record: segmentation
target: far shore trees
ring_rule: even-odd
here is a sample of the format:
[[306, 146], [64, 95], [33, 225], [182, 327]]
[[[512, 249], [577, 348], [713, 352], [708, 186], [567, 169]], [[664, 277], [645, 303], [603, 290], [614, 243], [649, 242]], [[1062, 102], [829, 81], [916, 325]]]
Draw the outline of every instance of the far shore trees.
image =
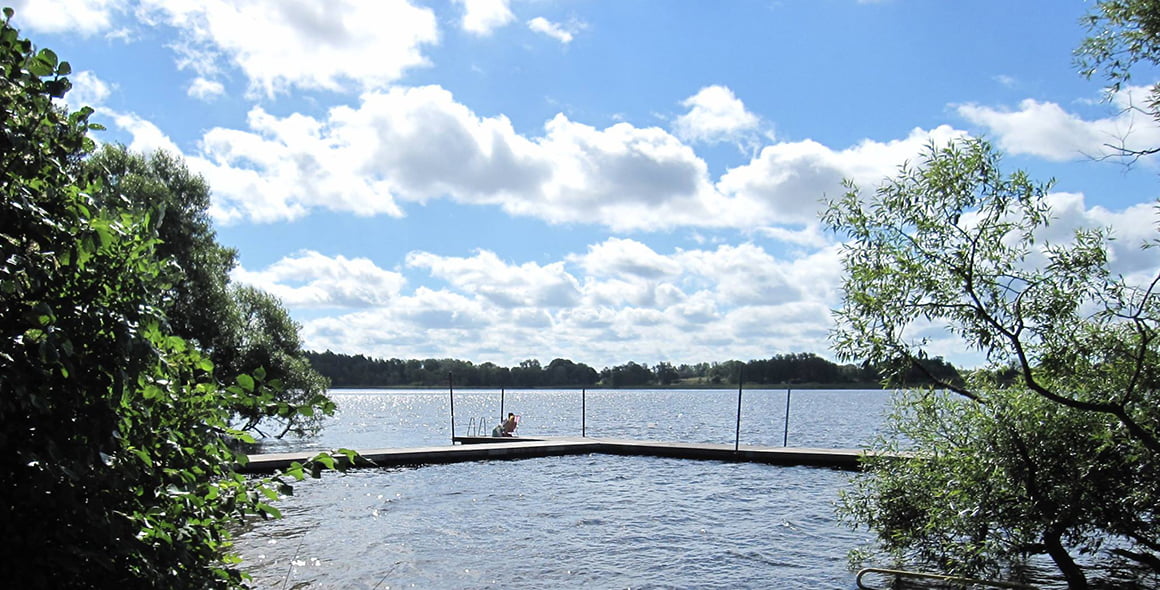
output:
[[[674, 365], [663, 361], [652, 368], [635, 362], [605, 368], [599, 372], [586, 364], [558, 358], [543, 367], [538, 361], [528, 360], [515, 367], [502, 367], [489, 362], [478, 364], [458, 359], [378, 359], [328, 352], [305, 352], [311, 364], [337, 387], [446, 387], [449, 374], [453, 375], [455, 385], [463, 387], [601, 387], [622, 388], [645, 387], [713, 387], [735, 385], [740, 374], [748, 386], [855, 387], [878, 387], [881, 374], [874, 366], [839, 365], [810, 353], [777, 354], [767, 359]], [[958, 370], [941, 358], [930, 358], [925, 364], [928, 374], [913, 370], [900, 374], [897, 384], [923, 384], [935, 379], [954, 383], [959, 381]]]

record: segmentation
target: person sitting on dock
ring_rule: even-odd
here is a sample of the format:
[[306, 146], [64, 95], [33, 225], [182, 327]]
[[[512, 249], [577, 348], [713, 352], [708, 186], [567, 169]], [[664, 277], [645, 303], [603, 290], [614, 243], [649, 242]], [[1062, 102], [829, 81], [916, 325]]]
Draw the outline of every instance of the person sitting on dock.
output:
[[514, 414], [509, 412], [507, 419], [502, 425], [502, 436], [508, 437], [512, 437], [518, 425], [518, 418]]

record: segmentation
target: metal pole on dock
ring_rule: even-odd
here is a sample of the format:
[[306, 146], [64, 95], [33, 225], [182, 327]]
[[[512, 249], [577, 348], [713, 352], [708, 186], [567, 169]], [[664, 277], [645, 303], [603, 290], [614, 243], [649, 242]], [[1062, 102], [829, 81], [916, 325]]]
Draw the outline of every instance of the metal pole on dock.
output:
[[739, 451], [739, 444], [741, 420], [742, 400], [743, 376], [743, 370], [744, 364], [739, 365], [738, 378], [738, 396], [737, 415], [736, 426], [735, 447], [735, 451]]
[[582, 387], [582, 438], [586, 436], [586, 389]]
[[452, 443], [454, 443], [455, 435], [455, 422], [454, 407], [453, 384], [453, 375], [450, 371], [448, 375], [449, 391], [449, 398], [451, 425], [451, 433]]
[[783, 447], [788, 447], [788, 425], [790, 409], [790, 405], [791, 389], [787, 387], [786, 399], [785, 422], [785, 427], [783, 437]]

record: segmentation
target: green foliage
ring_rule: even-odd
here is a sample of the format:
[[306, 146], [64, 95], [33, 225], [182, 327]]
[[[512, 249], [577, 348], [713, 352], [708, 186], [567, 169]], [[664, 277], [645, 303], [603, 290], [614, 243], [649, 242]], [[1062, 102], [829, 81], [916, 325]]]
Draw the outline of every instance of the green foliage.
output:
[[264, 372], [267, 388], [241, 387], [253, 399], [235, 405], [234, 410], [242, 428], [266, 436], [261, 428], [268, 424], [276, 429], [278, 438], [289, 432], [301, 434], [317, 429], [323, 417], [333, 413], [334, 405], [325, 394], [329, 383], [311, 367], [301, 350], [297, 327], [277, 299], [250, 287], [231, 287], [229, 273], [236, 264], [236, 251], [219, 245], [209, 217], [210, 190], [202, 178], [191, 173], [180, 159], [161, 152], [146, 156], [129, 153], [123, 146], [106, 146], [84, 162], [87, 175], [102, 181], [96, 199], [102, 208], [140, 216], [155, 210], [159, 241], [156, 255], [167, 263], [165, 276], [171, 285], [162, 304], [170, 331], [196, 346], [213, 361], [215, 378], [225, 387], [250, 383], [249, 373]]
[[[219, 374], [231, 375], [244, 392], [257, 396], [254, 402], [235, 406], [235, 414], [243, 420], [242, 429], [260, 432], [262, 421], [272, 421], [280, 427], [279, 438], [290, 432], [301, 434], [318, 429], [324, 416], [333, 414], [335, 406], [326, 394], [330, 382], [313, 369], [302, 351], [298, 335], [299, 328], [276, 298], [253, 287], [232, 287], [230, 293], [235, 318], [226, 341], [228, 345]], [[273, 387], [264, 390], [256, 386], [246, 371], [260, 371]]]
[[85, 173], [102, 183], [94, 197], [102, 208], [139, 215], [157, 210], [158, 239], [157, 254], [168, 263], [167, 271], [172, 287], [164, 304], [170, 331], [208, 352], [216, 365], [222, 365], [220, 354], [229, 347], [223, 334], [232, 323], [228, 273], [236, 266], [236, 252], [217, 243], [208, 212], [210, 204], [210, 189], [202, 178], [191, 173], [180, 159], [163, 152], [156, 152], [147, 156], [130, 153], [124, 146], [106, 145], [85, 160]]
[[1076, 51], [1076, 61], [1082, 75], [1089, 78], [1099, 72], [1107, 79], [1110, 91], [1118, 91], [1131, 80], [1133, 69], [1141, 62], [1153, 65], [1160, 64], [1160, 3], [1155, 0], [1101, 0], [1083, 20], [1089, 31], [1089, 35]]
[[[1097, 74], [1104, 76], [1109, 99], [1113, 94], [1129, 87], [1135, 73], [1143, 70], [1152, 76], [1152, 69], [1160, 63], [1160, 3], [1155, 0], [1100, 0], [1083, 21], [1090, 32], [1075, 52], [1075, 60], [1081, 74], [1089, 78]], [[1150, 82], [1151, 86], [1146, 101], [1132, 104], [1128, 107], [1141, 112], [1160, 122], [1160, 83]], [[1124, 143], [1115, 147], [1121, 155], [1136, 158], [1160, 152], [1158, 146], [1132, 150]]]
[[1013, 553], [1048, 553], [1074, 588], [1086, 587], [1085, 576], [1071, 555], [1104, 550], [1160, 571], [1160, 529], [1154, 521], [1160, 490], [1157, 485], [1160, 426], [1160, 303], [1155, 292], [1160, 276], [1144, 286], [1129, 284], [1108, 272], [1105, 231], [1082, 229], [1066, 243], [1040, 244], [1037, 237], [1050, 220], [1045, 185], [1032, 182], [1024, 173], [1001, 174], [998, 156], [985, 141], [967, 140], [941, 148], [930, 147], [919, 166], [907, 165], [867, 199], [853, 185], [844, 197], [830, 204], [823, 218], [830, 228], [848, 236], [842, 255], [847, 276], [832, 341], [840, 357], [880, 363], [898, 373], [915, 367], [930, 374], [922, 331], [943, 326], [967, 348], [982, 352], [992, 367], [961, 383], [936, 379], [937, 385], [962, 397], [954, 402], [928, 396], [904, 401], [893, 422], [896, 435], [911, 442], [916, 459], [896, 463], [875, 461], [873, 477], [859, 482], [843, 508], [853, 522], [870, 526], [888, 551], [968, 574], [997, 569]]
[[67, 92], [69, 66], [49, 50], [37, 50], [8, 23], [13, 11], [6, 10], [0, 38], [0, 280], [0, 514], [4, 527], [5, 585], [16, 588], [176, 588], [241, 587], [243, 576], [230, 556], [227, 522], [251, 515], [277, 515], [269, 502], [278, 492], [260, 480], [247, 480], [233, 471], [233, 465], [246, 459], [229, 448], [226, 439], [249, 437], [230, 427], [235, 409], [259, 403], [253, 391], [271, 390], [260, 374], [238, 382], [246, 387], [220, 388], [213, 376], [213, 364], [200, 350], [172, 333], [165, 312], [174, 277], [161, 237], [162, 206], [109, 207], [107, 201], [113, 194], [102, 176], [83, 173], [81, 161], [92, 149], [88, 109], [68, 114], [51, 101]]
[[[1115, 533], [1131, 529], [1133, 535], [1147, 534], [1154, 538], [1159, 531], [1151, 520], [1158, 492], [1155, 462], [1140, 462], [1122, 453], [1116, 438], [1116, 423], [1105, 415], [1068, 408], [1016, 387], [991, 390], [986, 404], [929, 392], [912, 392], [901, 397], [890, 420], [895, 429], [878, 446], [896, 452], [907, 450], [917, 454], [903, 460], [880, 458], [869, 460], [870, 475], [853, 480], [853, 488], [843, 494], [839, 511], [848, 522], [877, 530], [882, 549], [898, 561], [927, 564], [937, 570], [999, 579], [1011, 571], [1028, 555], [1046, 553], [1074, 580], [1072, 587], [1083, 587], [1083, 578], [1070, 552], [1084, 554], [1129, 550], [1133, 544]], [[898, 440], [911, 441], [908, 447], [900, 447]]]

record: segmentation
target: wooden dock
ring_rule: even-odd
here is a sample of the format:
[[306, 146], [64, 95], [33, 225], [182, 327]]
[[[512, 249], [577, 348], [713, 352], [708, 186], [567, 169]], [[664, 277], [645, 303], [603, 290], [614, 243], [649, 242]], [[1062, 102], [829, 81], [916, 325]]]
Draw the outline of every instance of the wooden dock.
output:
[[[609, 439], [554, 437], [454, 437], [455, 444], [448, 446], [361, 450], [357, 467], [389, 467], [479, 461], [519, 459], [552, 456], [590, 454], [594, 453], [734, 462], [753, 462], [787, 466], [799, 465], [854, 470], [860, 467], [860, 459], [869, 452], [864, 450], [739, 446], [720, 444], [701, 444]], [[249, 462], [237, 469], [246, 473], [271, 473], [288, 468], [293, 462], [304, 463], [316, 456], [316, 452], [249, 455]]]

